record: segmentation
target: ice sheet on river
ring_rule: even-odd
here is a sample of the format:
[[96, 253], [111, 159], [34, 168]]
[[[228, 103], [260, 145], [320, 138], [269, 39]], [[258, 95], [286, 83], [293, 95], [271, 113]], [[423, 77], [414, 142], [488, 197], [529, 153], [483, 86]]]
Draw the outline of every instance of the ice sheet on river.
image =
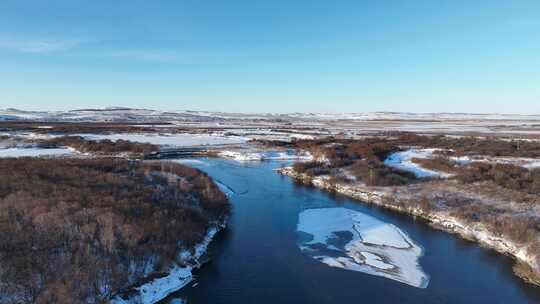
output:
[[300, 238], [299, 245], [302, 251], [317, 260], [330, 266], [380, 276], [401, 282], [415, 287], [426, 288], [429, 281], [428, 275], [424, 273], [418, 261], [422, 253], [422, 248], [415, 244], [407, 235], [394, 225], [383, 222], [375, 218], [356, 211], [343, 208], [323, 208], [319, 209], [309, 209], [300, 213], [297, 229]]

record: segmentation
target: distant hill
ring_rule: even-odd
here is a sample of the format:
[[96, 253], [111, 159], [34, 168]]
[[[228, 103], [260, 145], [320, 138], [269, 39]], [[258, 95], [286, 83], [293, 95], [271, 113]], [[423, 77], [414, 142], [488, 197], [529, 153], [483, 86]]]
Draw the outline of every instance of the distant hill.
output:
[[123, 107], [108, 107], [106, 108], [89, 108], [64, 111], [29, 111], [11, 108], [0, 110], [0, 120], [26, 120], [73, 122], [121, 122], [144, 123], [185, 122], [208, 122], [231, 121], [237, 120], [242, 121], [250, 120], [257, 121], [305, 121], [385, 121], [389, 120], [406, 121], [468, 121], [489, 120], [512, 121], [540, 121], [540, 115], [491, 114], [455, 113], [410, 113], [388, 112], [344, 113], [257, 113], [253, 114], [197, 111], [164, 111], [148, 109], [138, 109]]

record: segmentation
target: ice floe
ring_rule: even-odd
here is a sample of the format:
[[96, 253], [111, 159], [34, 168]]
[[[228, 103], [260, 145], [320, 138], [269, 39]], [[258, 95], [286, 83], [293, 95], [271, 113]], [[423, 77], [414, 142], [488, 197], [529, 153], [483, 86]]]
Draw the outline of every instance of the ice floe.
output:
[[303, 252], [315, 259], [329, 266], [361, 272], [394, 280], [419, 288], [426, 288], [430, 279], [418, 262], [424, 251], [408, 236], [397, 227], [360, 212], [344, 208], [321, 208], [319, 209], [308, 209], [300, 213], [297, 228], [299, 236], [299, 246]]
[[437, 149], [409, 149], [409, 150], [398, 152], [392, 153], [388, 156], [384, 162], [385, 165], [396, 169], [413, 173], [418, 178], [431, 178], [429, 177], [447, 178], [452, 176], [452, 174], [447, 173], [428, 169], [424, 168], [420, 165], [412, 161], [413, 158], [431, 158], [433, 154]]

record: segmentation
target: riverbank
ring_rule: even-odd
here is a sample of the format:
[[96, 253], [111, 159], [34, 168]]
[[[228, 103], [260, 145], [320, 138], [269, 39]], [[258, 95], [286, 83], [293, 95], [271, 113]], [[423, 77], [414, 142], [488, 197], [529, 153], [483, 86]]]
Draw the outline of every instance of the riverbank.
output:
[[[281, 174], [292, 178], [303, 183], [312, 185], [321, 189], [339, 193], [352, 198], [424, 219], [434, 227], [460, 236], [466, 239], [477, 242], [482, 245], [503, 254], [513, 257], [516, 261], [514, 268], [515, 273], [529, 283], [540, 286], [540, 273], [537, 252], [531, 252], [519, 244], [496, 234], [484, 224], [479, 222], [469, 223], [463, 221], [447, 212], [423, 207], [417, 204], [410, 206], [406, 202], [416, 198], [410, 196], [410, 191], [405, 195], [394, 187], [375, 187], [356, 185], [349, 185], [333, 181], [329, 176], [321, 176], [313, 177], [303, 173], [296, 173], [292, 167], [284, 167], [276, 170]], [[420, 199], [419, 195], [416, 199]]]
[[120, 295], [114, 296], [110, 303], [113, 304], [130, 304], [134, 303], [147, 304], [157, 303], [171, 294], [181, 289], [191, 282], [193, 278], [192, 271], [202, 267], [201, 258], [206, 252], [209, 245], [217, 233], [226, 227], [227, 220], [214, 224], [207, 232], [202, 242], [193, 247], [193, 252], [185, 251], [179, 254], [183, 265], [172, 265], [169, 271], [138, 286], [134, 287]]

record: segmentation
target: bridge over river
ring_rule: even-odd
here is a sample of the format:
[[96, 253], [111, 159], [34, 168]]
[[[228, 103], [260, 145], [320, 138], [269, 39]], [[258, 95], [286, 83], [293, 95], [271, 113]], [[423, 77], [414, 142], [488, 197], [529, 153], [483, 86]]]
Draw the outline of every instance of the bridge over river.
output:
[[208, 155], [213, 153], [217, 153], [217, 149], [208, 147], [173, 147], [171, 148], [163, 148], [157, 151], [155, 151], [145, 154], [144, 157], [146, 159], [161, 159], [181, 157], [201, 156]]

